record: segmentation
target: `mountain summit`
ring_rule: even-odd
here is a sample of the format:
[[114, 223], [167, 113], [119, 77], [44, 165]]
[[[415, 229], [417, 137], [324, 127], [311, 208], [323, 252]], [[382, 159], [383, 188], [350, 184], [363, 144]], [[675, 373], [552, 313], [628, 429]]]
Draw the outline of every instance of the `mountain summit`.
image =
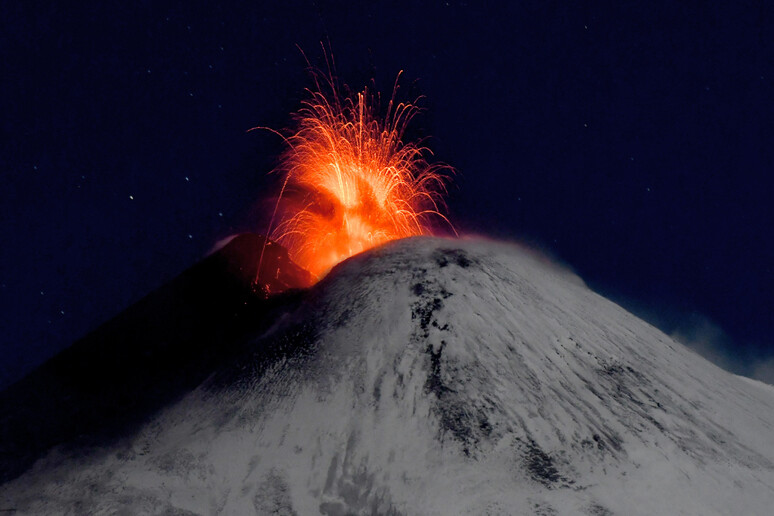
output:
[[217, 514], [395, 514], [587, 514], [591, 515], [716, 514], [770, 514], [774, 491], [774, 388], [721, 370], [636, 317], [588, 289], [577, 276], [518, 246], [488, 241], [415, 238], [397, 241], [346, 260], [315, 286], [273, 306], [270, 321], [241, 332], [242, 343], [213, 364], [204, 380], [152, 411], [146, 419], [109, 440], [57, 446], [19, 476], [0, 486], [0, 509], [31, 513]]

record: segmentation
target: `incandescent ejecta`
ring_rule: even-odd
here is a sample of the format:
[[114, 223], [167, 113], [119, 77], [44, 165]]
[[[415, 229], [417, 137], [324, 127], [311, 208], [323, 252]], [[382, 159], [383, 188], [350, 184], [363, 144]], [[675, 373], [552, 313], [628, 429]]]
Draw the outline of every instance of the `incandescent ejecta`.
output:
[[226, 357], [212, 362], [203, 380], [109, 439], [74, 440], [51, 449], [0, 487], [0, 509], [26, 514], [325, 514], [449, 515], [454, 514], [651, 515], [655, 514], [770, 515], [774, 482], [774, 387], [725, 372], [613, 303], [589, 290], [579, 278], [523, 247], [488, 241], [418, 237], [391, 242], [346, 260], [315, 286], [284, 297], [262, 321], [260, 311], [243, 320]]
[[283, 184], [270, 223], [269, 234], [289, 250], [291, 258], [318, 279], [343, 259], [391, 240], [413, 236], [433, 234], [434, 224], [441, 222], [454, 231], [446, 217], [441, 212], [446, 178], [452, 167], [442, 164], [430, 164], [426, 159], [432, 152], [420, 142], [403, 141], [406, 127], [419, 110], [416, 102], [400, 102], [397, 98], [400, 75], [396, 78], [392, 95], [383, 113], [379, 95], [365, 89], [354, 93], [339, 85], [334, 75], [312, 70], [315, 88], [307, 90], [309, 96], [294, 117], [295, 127], [284, 140], [287, 146], [276, 171], [283, 177]]

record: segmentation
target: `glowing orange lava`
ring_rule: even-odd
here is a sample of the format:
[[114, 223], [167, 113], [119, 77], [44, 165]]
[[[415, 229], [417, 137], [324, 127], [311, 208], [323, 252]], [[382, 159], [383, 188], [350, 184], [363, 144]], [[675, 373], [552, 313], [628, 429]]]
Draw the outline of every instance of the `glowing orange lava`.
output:
[[310, 96], [295, 115], [295, 132], [286, 139], [288, 147], [281, 157], [279, 168], [285, 179], [275, 211], [279, 221], [270, 236], [287, 247], [293, 260], [318, 279], [343, 259], [388, 241], [416, 235], [432, 234], [433, 219], [449, 222], [440, 212], [449, 166], [429, 163], [424, 157], [432, 153], [419, 142], [402, 142], [405, 129], [418, 110], [416, 103], [396, 103], [397, 79], [384, 116], [379, 117], [380, 99], [366, 88], [361, 92], [342, 94], [332, 76], [314, 74], [316, 89], [308, 91]]

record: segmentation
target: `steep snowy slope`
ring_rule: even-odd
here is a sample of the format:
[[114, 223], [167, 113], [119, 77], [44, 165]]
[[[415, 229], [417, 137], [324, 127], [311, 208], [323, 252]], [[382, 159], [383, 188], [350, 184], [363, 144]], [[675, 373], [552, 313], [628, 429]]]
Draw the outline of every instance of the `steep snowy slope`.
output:
[[517, 246], [479, 240], [461, 241], [422, 238], [395, 242], [344, 262], [230, 365], [220, 368], [205, 383], [155, 417], [137, 433], [107, 448], [55, 450], [22, 476], [0, 487], [0, 510], [15, 509], [20, 513], [223, 514], [592, 514], [771, 514], [774, 497], [774, 392], [768, 387], [724, 372], [624, 310], [587, 289], [576, 276]]

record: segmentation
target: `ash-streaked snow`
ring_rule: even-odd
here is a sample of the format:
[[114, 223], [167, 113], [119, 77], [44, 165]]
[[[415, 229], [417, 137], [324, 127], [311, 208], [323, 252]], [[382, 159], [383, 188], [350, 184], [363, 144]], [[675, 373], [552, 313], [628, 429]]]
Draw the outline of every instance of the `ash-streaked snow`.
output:
[[[215, 372], [204, 384], [158, 414], [136, 434], [106, 448], [54, 450], [22, 476], [0, 487], [0, 508], [26, 513], [113, 514], [415, 514], [768, 515], [774, 500], [774, 388], [727, 373], [588, 288], [571, 273], [518, 246], [488, 241], [417, 238], [395, 242], [344, 262], [307, 294], [303, 302], [250, 345], [253, 351]], [[271, 361], [252, 359], [269, 348], [276, 350]]]

